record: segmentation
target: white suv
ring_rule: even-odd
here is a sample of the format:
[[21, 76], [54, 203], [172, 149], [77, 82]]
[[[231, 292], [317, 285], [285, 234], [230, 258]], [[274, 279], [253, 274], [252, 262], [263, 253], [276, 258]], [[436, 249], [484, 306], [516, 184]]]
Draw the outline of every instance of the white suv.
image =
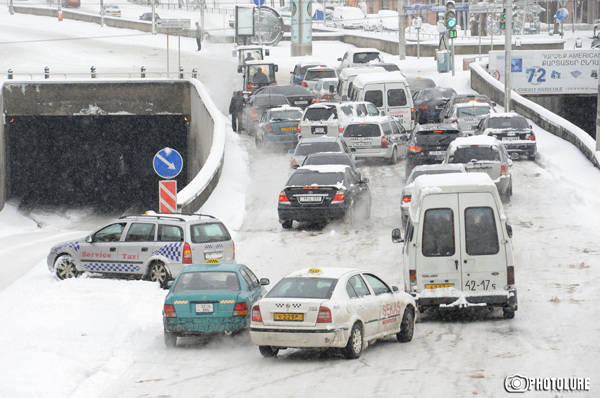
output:
[[199, 214], [186, 215], [178, 214], [159, 214], [150, 212], [145, 215], [121, 217], [97, 229], [84, 238], [55, 245], [51, 250], [47, 258], [48, 269], [60, 280], [88, 273], [106, 276], [135, 278], [159, 282], [165, 288], [168, 281], [176, 277], [185, 266], [202, 263], [235, 262], [235, 252], [234, 243], [226, 227], [217, 219], [212, 216]]
[[314, 137], [325, 136], [338, 137], [344, 130], [345, 126], [357, 117], [371, 116], [375, 116], [379, 115], [379, 111], [372, 103], [364, 101], [350, 101], [348, 102], [323, 102], [313, 104], [306, 108], [298, 129], [300, 136], [305, 138]]

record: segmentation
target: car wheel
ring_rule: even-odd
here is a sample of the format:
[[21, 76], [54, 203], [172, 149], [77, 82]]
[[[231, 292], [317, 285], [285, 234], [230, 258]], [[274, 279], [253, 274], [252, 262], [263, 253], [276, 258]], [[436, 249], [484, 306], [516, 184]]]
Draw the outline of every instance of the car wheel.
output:
[[530, 153], [527, 155], [527, 159], [531, 161], [534, 161], [536, 158], [536, 154], [534, 153]]
[[354, 216], [355, 211], [354, 207], [355, 207], [353, 202], [352, 202], [347, 209], [343, 219], [344, 224], [348, 225], [352, 225], [354, 221], [355, 215]]
[[503, 318], [506, 319], [513, 319], [515, 316], [515, 311], [511, 309], [505, 309], [507, 308], [503, 309]]
[[398, 332], [396, 336], [399, 342], [411, 342], [414, 332], [414, 311], [411, 307], [407, 307], [404, 312], [399, 334]]
[[259, 350], [262, 356], [266, 358], [272, 358], [277, 356], [279, 351], [279, 349], [271, 346], [259, 346]]
[[256, 148], [259, 149], [264, 150], [265, 147], [264, 142], [265, 141], [261, 140], [258, 136], [255, 136], [255, 140], [254, 138]]
[[75, 261], [71, 255], [66, 254], [58, 257], [54, 264], [54, 272], [56, 277], [60, 280], [71, 278], [77, 278], [81, 273], [77, 270]]
[[164, 332], [164, 340], [166, 347], [171, 348], [176, 347], [177, 337], [175, 334], [165, 331]]
[[393, 151], [392, 155], [389, 160], [389, 162], [392, 166], [393, 165], [397, 164], [398, 159], [397, 148], [394, 148]]
[[343, 350], [344, 356], [348, 359], [358, 359], [362, 353], [363, 347], [363, 333], [361, 328], [359, 324], [355, 323], [352, 328], [348, 342], [346, 346]]
[[167, 269], [165, 265], [161, 262], [157, 262], [152, 264], [150, 268], [149, 276], [149, 280], [153, 282], [158, 282], [162, 288], [166, 288], [168, 279], [169, 281], [169, 274]]
[[293, 224], [293, 220], [285, 220], [281, 223], [283, 228], [284, 229], [291, 229]]

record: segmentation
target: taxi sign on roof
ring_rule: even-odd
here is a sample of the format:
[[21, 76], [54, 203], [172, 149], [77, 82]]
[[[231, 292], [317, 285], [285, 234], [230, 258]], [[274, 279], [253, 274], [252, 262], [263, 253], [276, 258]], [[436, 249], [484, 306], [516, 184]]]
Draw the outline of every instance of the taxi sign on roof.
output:
[[311, 274], [320, 274], [322, 273], [321, 269], [312, 268], [308, 270], [308, 273]]
[[217, 259], [207, 259], [206, 264], [219, 264], [219, 260]]

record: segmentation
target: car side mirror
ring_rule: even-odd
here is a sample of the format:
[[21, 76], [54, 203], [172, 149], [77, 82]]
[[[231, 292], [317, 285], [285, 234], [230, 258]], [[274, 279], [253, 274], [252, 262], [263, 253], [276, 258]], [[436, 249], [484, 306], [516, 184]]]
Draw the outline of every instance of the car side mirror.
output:
[[529, 125], [529, 128], [532, 129], [532, 125]]
[[170, 280], [166, 282], [166, 287], [170, 289], [173, 285], [174, 284], [174, 280]]
[[261, 278], [260, 280], [260, 284], [263, 286], [269, 285], [270, 284], [270, 280], [267, 278]]
[[360, 182], [364, 184], [367, 183], [369, 183], [369, 179], [367, 178], [362, 178]]
[[353, 147], [349, 147], [348, 149], [350, 153], [352, 153], [356, 152], [356, 148]]
[[274, 71], [277, 72], [278, 72], [278, 65], [274, 65]]
[[242, 73], [243, 70], [241, 65], [238, 65], [237, 71], [238, 73]]
[[294, 154], [294, 150], [293, 149], [289, 149], [291, 150], [288, 150], [288, 154], [292, 154], [293, 155]]
[[405, 241], [402, 238], [401, 233], [399, 228], [395, 228], [392, 232], [392, 242], [395, 243], [401, 243]]
[[342, 58], [339, 58], [336, 60], [341, 61], [342, 61]]
[[269, 56], [270, 55], [270, 51], [271, 50], [267, 49], [265, 51], [265, 56]]
[[380, 116], [385, 116], [385, 111], [382, 110], [379, 112]]
[[507, 224], [506, 223], [506, 227], [507, 233], [510, 239], [511, 237], [512, 239], [513, 234], [513, 230], [511, 225]]
[[493, 108], [494, 107], [497, 105], [495, 102], [494, 102], [491, 103]]
[[85, 240], [87, 244], [88, 243], [92, 243], [93, 242], [92, 235], [88, 235], [90, 236], [87, 236]]
[[343, 101], [347, 101], [348, 99], [347, 95], [342, 95], [342, 99]]
[[291, 71], [288, 73], [292, 74], [295, 72]]
[[399, 288], [396, 286], [392, 286], [392, 291], [396, 293], [397, 292], [399, 292]]

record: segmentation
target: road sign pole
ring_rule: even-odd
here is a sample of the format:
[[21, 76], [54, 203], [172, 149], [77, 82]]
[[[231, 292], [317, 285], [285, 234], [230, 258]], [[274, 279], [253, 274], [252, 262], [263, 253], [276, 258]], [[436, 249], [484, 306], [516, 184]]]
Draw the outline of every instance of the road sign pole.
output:
[[178, 212], [177, 205], [177, 181], [173, 180], [164, 180], [159, 182], [159, 213], [174, 213]]
[[451, 40], [452, 48], [451, 52], [452, 52], [451, 56], [452, 70], [452, 76], [456, 75], [455, 74], [455, 48], [454, 43], [455, 39], [453, 37]]
[[167, 59], [167, 78], [169, 78], [169, 35], [168, 32], [166, 36], [167, 44], [167, 53], [166, 51]]
[[512, 0], [506, 0], [506, 6], [505, 37], [505, 90], [504, 107], [505, 112], [509, 112], [510, 110], [511, 93], [512, 87], [511, 81], [512, 51]]
[[398, 38], [399, 44], [399, 60], [405, 60], [405, 17], [404, 4], [404, 0], [398, 0], [398, 6], [399, 28]]
[[417, 58], [420, 59], [420, 29], [417, 29]]
[[482, 14], [479, 14], [479, 23], [478, 27], [479, 39], [479, 56], [481, 56], [481, 46], [482, 28]]

